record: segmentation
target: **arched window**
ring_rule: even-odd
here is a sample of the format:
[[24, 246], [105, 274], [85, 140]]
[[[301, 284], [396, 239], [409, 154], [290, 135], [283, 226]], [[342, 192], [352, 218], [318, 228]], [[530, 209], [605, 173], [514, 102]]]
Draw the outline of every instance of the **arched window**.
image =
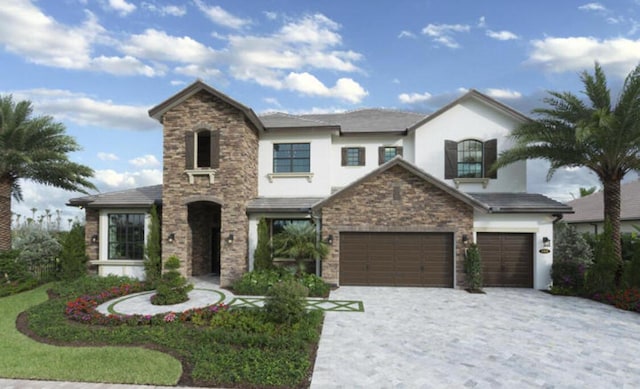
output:
[[458, 143], [457, 148], [457, 176], [463, 178], [481, 178], [483, 174], [483, 143], [476, 140], [465, 140]]

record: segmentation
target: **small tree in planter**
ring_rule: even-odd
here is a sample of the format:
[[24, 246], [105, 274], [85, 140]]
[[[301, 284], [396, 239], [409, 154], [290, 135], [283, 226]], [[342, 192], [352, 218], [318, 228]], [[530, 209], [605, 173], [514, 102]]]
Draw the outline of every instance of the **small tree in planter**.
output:
[[282, 232], [274, 236], [274, 246], [276, 254], [286, 257], [296, 259], [297, 274], [300, 275], [304, 272], [305, 260], [318, 258], [323, 259], [329, 253], [329, 248], [327, 244], [321, 241], [317, 241], [315, 227], [310, 224], [299, 224], [293, 223], [285, 226]]
[[180, 261], [177, 256], [172, 256], [167, 259], [163, 267], [167, 270], [163, 275], [157, 285], [157, 293], [151, 297], [151, 303], [155, 305], [170, 305], [182, 303], [188, 300], [188, 292], [193, 289], [193, 284], [189, 284], [186, 279], [179, 273]]
[[465, 279], [467, 287], [470, 292], [482, 292], [483, 281], [482, 270], [482, 266], [480, 252], [478, 246], [473, 242], [466, 251], [464, 263], [464, 267], [466, 275]]

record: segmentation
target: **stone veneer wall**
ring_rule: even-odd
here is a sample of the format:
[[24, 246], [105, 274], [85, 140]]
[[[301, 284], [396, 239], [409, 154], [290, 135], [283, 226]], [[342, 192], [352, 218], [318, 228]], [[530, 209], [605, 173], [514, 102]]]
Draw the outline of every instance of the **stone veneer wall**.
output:
[[[174, 254], [183, 260], [181, 271], [186, 277], [192, 274], [191, 254], [193, 241], [192, 232], [188, 225], [188, 207], [185, 203], [191, 197], [213, 196], [222, 202], [221, 215], [221, 285], [226, 286], [242, 275], [247, 269], [248, 235], [248, 220], [246, 209], [248, 201], [257, 196], [258, 135], [246, 120], [242, 112], [207, 92], [200, 91], [164, 114], [163, 121], [163, 160], [164, 164], [163, 181], [163, 212], [162, 219], [163, 241], [163, 260]], [[215, 183], [210, 185], [208, 176], [196, 176], [194, 184], [190, 184], [185, 169], [185, 132], [203, 129], [220, 130], [220, 166], [215, 175]], [[235, 235], [234, 243], [228, 245], [223, 239], [231, 233]], [[173, 244], [167, 242], [167, 235], [175, 232], [175, 240]]]
[[322, 208], [322, 237], [333, 235], [333, 243], [328, 256], [322, 263], [322, 275], [326, 282], [339, 284], [340, 231], [344, 231], [443, 232], [453, 232], [456, 240], [455, 266], [457, 286], [464, 285], [463, 257], [464, 249], [460, 241], [463, 234], [472, 236], [473, 224], [473, 208], [403, 168], [396, 165], [347, 190]]
[[[95, 209], [87, 208], [85, 210], [85, 240], [86, 254], [90, 261], [99, 260], [99, 244], [91, 243], [91, 237], [95, 235], [99, 236], [99, 210]], [[98, 270], [98, 266], [87, 263], [88, 272], [92, 274], [97, 274]]]

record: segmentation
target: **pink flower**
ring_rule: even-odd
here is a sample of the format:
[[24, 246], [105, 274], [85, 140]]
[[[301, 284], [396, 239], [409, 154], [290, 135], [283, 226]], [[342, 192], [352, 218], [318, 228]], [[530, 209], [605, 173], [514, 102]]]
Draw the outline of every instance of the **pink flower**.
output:
[[173, 322], [175, 320], [176, 316], [177, 315], [173, 312], [171, 312], [164, 316], [164, 321], [168, 323], [169, 322]]

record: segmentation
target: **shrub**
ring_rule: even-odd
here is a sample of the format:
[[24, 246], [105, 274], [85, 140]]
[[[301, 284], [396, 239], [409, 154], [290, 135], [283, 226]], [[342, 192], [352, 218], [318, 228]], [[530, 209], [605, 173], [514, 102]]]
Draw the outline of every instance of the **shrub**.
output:
[[[631, 252], [631, 256], [629, 260], [624, 263], [623, 272], [623, 282], [624, 286], [629, 287], [636, 287], [640, 288], [640, 249], [636, 249]], [[638, 246], [640, 246], [640, 241], [636, 239], [634, 243]]]
[[328, 297], [331, 286], [319, 277], [313, 274], [304, 273], [300, 275], [295, 275], [282, 268], [275, 268], [267, 270], [256, 270], [246, 273], [233, 284], [233, 290], [235, 294], [242, 295], [267, 295], [272, 286], [282, 281], [292, 281], [297, 282], [308, 288], [310, 297]]
[[631, 311], [640, 312], [640, 289], [635, 287], [629, 288], [621, 289], [611, 293], [597, 294], [594, 295], [594, 299], [606, 303], [613, 305], [618, 308]]
[[306, 273], [296, 278], [300, 283], [308, 289], [310, 297], [328, 297], [330, 292], [330, 285], [327, 283], [320, 277], [314, 274]]
[[258, 224], [258, 237], [257, 246], [254, 252], [254, 268], [257, 270], [262, 270], [269, 269], [273, 267], [268, 226], [265, 218], [261, 218]]
[[587, 266], [591, 264], [593, 260], [593, 250], [589, 244], [582, 235], [577, 232], [574, 226], [570, 226], [565, 222], [559, 222], [554, 225], [554, 244], [553, 251], [554, 261], [565, 262], [573, 262], [585, 264]]
[[17, 293], [30, 289], [36, 286], [38, 282], [29, 271], [26, 263], [18, 259], [19, 253], [17, 250], [10, 250], [8, 251], [0, 252], [0, 297]]
[[304, 316], [306, 303], [304, 298], [308, 296], [308, 288], [293, 280], [285, 280], [273, 285], [268, 294], [264, 305], [264, 309], [269, 320], [278, 323], [292, 324], [298, 322]]
[[153, 288], [161, 278], [162, 274], [162, 267], [160, 233], [160, 222], [155, 204], [151, 209], [150, 214], [150, 222], [149, 233], [147, 239], [147, 243], [145, 247], [145, 258], [144, 262], [145, 274], [145, 279]]
[[584, 264], [571, 260], [565, 261], [554, 259], [551, 269], [551, 276], [553, 284], [552, 291], [555, 294], [570, 295], [579, 295], [583, 293], [585, 281], [585, 274], [588, 267]]
[[596, 250], [595, 259], [593, 264], [586, 273], [585, 288], [590, 295], [606, 293], [613, 291], [616, 286], [616, 276], [619, 269], [619, 264], [615, 261], [614, 246], [611, 237], [611, 227], [610, 223], [605, 223], [604, 232], [596, 238]]
[[57, 275], [57, 263], [62, 247], [58, 242], [47, 230], [34, 226], [27, 226], [17, 232], [14, 244], [14, 248], [19, 251], [18, 259], [25, 262], [34, 276], [42, 281], [54, 280]]
[[180, 261], [177, 256], [170, 256], [165, 263], [165, 267], [168, 271], [163, 274], [160, 281], [157, 284], [157, 293], [151, 297], [151, 303], [155, 305], [170, 305], [182, 303], [188, 300], [188, 292], [193, 289], [193, 284], [189, 284], [186, 279], [179, 273]]
[[464, 269], [466, 274], [465, 279], [467, 288], [472, 291], [481, 291], [483, 284], [482, 266], [480, 252], [478, 246], [472, 242], [467, 250], [464, 259]]
[[86, 273], [86, 263], [87, 259], [85, 248], [84, 231], [84, 227], [78, 223], [74, 223], [70, 231], [60, 236], [61, 242], [60, 265], [60, 278], [64, 280], [71, 280], [79, 277]]

